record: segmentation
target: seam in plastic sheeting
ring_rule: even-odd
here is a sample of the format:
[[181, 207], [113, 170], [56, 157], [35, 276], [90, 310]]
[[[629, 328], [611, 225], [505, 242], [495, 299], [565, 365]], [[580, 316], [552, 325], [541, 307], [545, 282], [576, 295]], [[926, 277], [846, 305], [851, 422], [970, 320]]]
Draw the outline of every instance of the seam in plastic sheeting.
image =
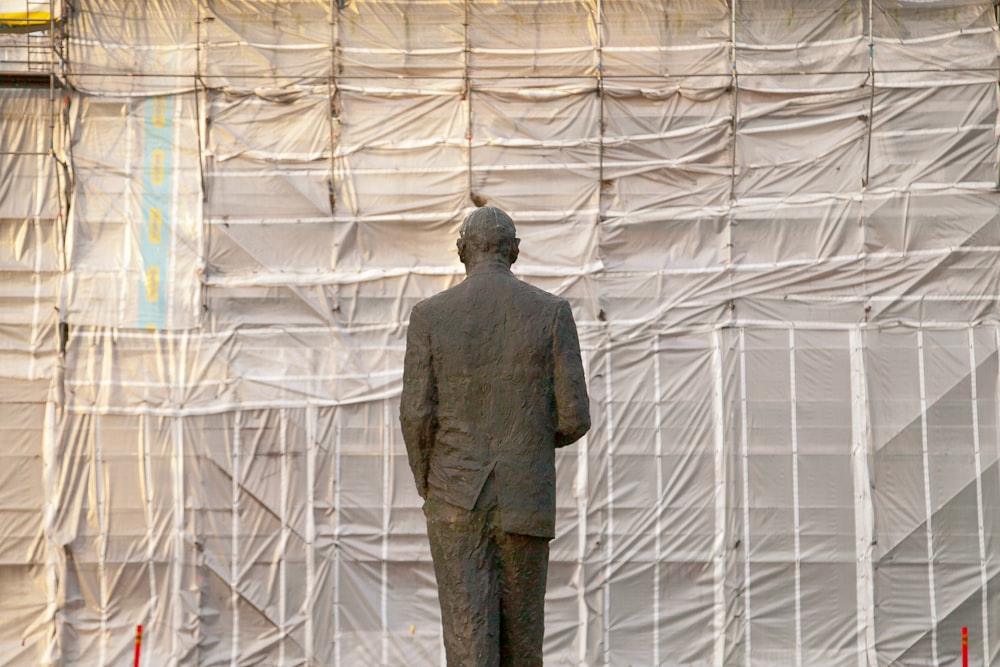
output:
[[727, 524], [728, 478], [726, 462], [725, 398], [724, 393], [725, 382], [723, 362], [723, 339], [721, 329], [712, 332], [712, 354], [711, 359], [713, 379], [714, 441], [713, 466], [714, 480], [714, 508], [715, 536], [713, 548], [715, 561], [714, 565], [713, 622], [714, 637], [713, 648], [713, 667], [723, 667], [726, 662], [726, 635], [727, 601], [725, 593], [726, 588], [728, 543], [730, 538], [726, 529]]
[[878, 664], [875, 641], [875, 615], [872, 546], [874, 541], [873, 506], [871, 487], [872, 483], [869, 463], [873, 455], [867, 416], [869, 404], [867, 393], [867, 375], [864, 363], [864, 349], [863, 330], [856, 327], [850, 330], [851, 402], [853, 440], [852, 445], [852, 474], [854, 501], [857, 619], [857, 655], [859, 667], [870, 667]]
[[936, 596], [934, 561], [933, 530], [932, 520], [934, 511], [931, 496], [930, 469], [927, 415], [928, 404], [926, 391], [924, 333], [921, 327], [917, 332], [917, 342], [919, 389], [922, 458], [923, 466], [923, 486], [926, 515], [926, 537], [928, 577], [931, 651], [932, 664], [938, 664], [938, 616]]
[[605, 667], [610, 667], [611, 646], [610, 641], [611, 582], [613, 573], [614, 536], [614, 421], [612, 395], [612, 344], [610, 335], [605, 343], [605, 386], [606, 452], [605, 456], [606, 466], [606, 513], [605, 556], [604, 575], [601, 582], [602, 594], [602, 654]]
[[171, 425], [171, 441], [173, 453], [172, 473], [174, 503], [173, 510], [173, 549], [172, 588], [173, 630], [170, 634], [170, 655], [172, 659], [179, 662], [186, 652], [182, 650], [182, 629], [187, 627], [184, 615], [185, 608], [183, 576], [184, 575], [186, 535], [185, 522], [185, 478], [183, 425], [180, 417], [170, 417], [165, 421]]
[[984, 665], [988, 665], [990, 642], [988, 616], [988, 576], [986, 566], [986, 553], [982, 479], [983, 475], [979, 427], [980, 429], [978, 394], [978, 368], [975, 347], [975, 329], [970, 326], [968, 330], [970, 372], [971, 386], [971, 420], [973, 431], [973, 446], [976, 493], [977, 519], [981, 597], [982, 628]]
[[[288, 418], [287, 409], [279, 409], [280, 431], [279, 435], [280, 445], [279, 453], [280, 459], [280, 498], [279, 502], [281, 530], [279, 550], [279, 606], [278, 613], [279, 635], [279, 652], [278, 661], [279, 665], [285, 665], [286, 639], [288, 634], [287, 621], [287, 570], [288, 566], [287, 557], [287, 550], [290, 530], [288, 512], [289, 477], [288, 452]], [[308, 490], [311, 496], [311, 486]]]
[[333, 496], [334, 502], [334, 550], [333, 577], [334, 583], [333, 616], [334, 666], [339, 667], [343, 664], [342, 659], [342, 629], [340, 593], [342, 589], [341, 583], [341, 567], [343, 559], [343, 550], [341, 545], [342, 529], [342, 485], [341, 470], [342, 434], [340, 414], [339, 409], [334, 415], [334, 445], [335, 477], [334, 481], [335, 487]]
[[[43, 204], [42, 190], [46, 173], [44, 167], [45, 155], [43, 146], [44, 134], [39, 133], [37, 137], [38, 144], [36, 148], [38, 152], [36, 169], [37, 175], [34, 181], [34, 200], [35, 204], [32, 223], [37, 239], [35, 247], [34, 270], [36, 276], [40, 276], [42, 272], [42, 243], [41, 216]], [[36, 379], [36, 374], [38, 351], [35, 347], [38, 342], [41, 313], [42, 281], [36, 278], [34, 292], [31, 325], [31, 343], [32, 349], [29, 362], [28, 375], [29, 379]]]
[[[994, 342], [996, 353], [1000, 359], [1000, 326], [996, 326], [994, 332]], [[997, 461], [1000, 462], [1000, 432], [995, 432], [994, 443], [997, 456]], [[993, 405], [994, 410], [1000, 413], [1000, 392], [995, 392], [994, 396]], [[992, 654], [986, 656], [986, 660], [985, 664], [990, 664], [990, 660], [994, 657]], [[998, 482], [1000, 482], [1000, 464], [997, 464]], [[988, 598], [984, 589], [983, 595], [984, 599]], [[1000, 365], [998, 365], [998, 375], [1000, 375]], [[998, 7], [998, 15], [1000, 15], [1000, 7]]]
[[[90, 473], [91, 477], [92, 492], [96, 500], [96, 509], [98, 558], [99, 610], [99, 625], [101, 638], [108, 635], [108, 617], [110, 602], [110, 597], [108, 588], [107, 557], [108, 530], [107, 525], [110, 508], [105, 493], [105, 474], [106, 464], [102, 446], [103, 441], [100, 421], [94, 418], [92, 429], [93, 462]], [[99, 664], [107, 664], [107, 642], [100, 640], [98, 650]]]
[[740, 449], [741, 453], [743, 538], [744, 568], [743, 595], [744, 621], [743, 625], [746, 667], [752, 667], [752, 638], [751, 575], [750, 508], [748, 406], [745, 328], [741, 327], [738, 331], [740, 424]]
[[389, 413], [389, 400], [382, 400], [381, 435], [380, 439], [382, 472], [381, 565], [380, 611], [381, 629], [380, 645], [381, 649], [381, 660], [382, 664], [388, 664], [389, 642], [388, 617], [388, 590], [389, 580], [388, 576], [390, 519], [392, 503], [392, 452], [390, 444], [390, 433], [393, 423]]
[[306, 569], [305, 578], [304, 624], [305, 663], [310, 665], [314, 658], [314, 632], [313, 617], [316, 609], [315, 598], [315, 562], [316, 540], [315, 507], [316, 479], [316, 457], [318, 442], [315, 431], [317, 415], [316, 407], [308, 404], [305, 411], [306, 417], [306, 479], [307, 489], [306, 508], [305, 565]]
[[[656, 466], [655, 506], [656, 510], [655, 527], [654, 563], [660, 563], [662, 553], [661, 548], [662, 518], [664, 503], [662, 471], [663, 453], [661, 391], [660, 363], [659, 358], [659, 335], [654, 334], [652, 344], [654, 381], [653, 385], [654, 393], [654, 418], [655, 430], [654, 459]], [[661, 615], [660, 594], [661, 583], [660, 568], [654, 566], [653, 597], [653, 664], [660, 665], [660, 619]]]
[[[576, 659], [579, 665], [585, 665], [587, 656], [589, 623], [589, 608], [586, 597], [587, 535], [587, 521], [589, 502], [589, 460], [588, 453], [590, 442], [590, 435], [586, 433], [577, 444], [577, 471], [574, 483], [574, 493], [576, 497], [577, 519], [577, 559], [571, 585], [576, 587], [576, 607], [578, 618], [578, 643]], [[581, 354], [584, 369], [590, 369], [591, 355], [589, 350], [582, 349]], [[440, 664], [445, 664], [444, 658]]]
[[143, 619], [144, 624], [148, 625], [159, 602], [156, 571], [151, 564], [155, 562], [155, 535], [153, 529], [154, 525], [153, 496], [151, 461], [149, 415], [140, 415], [139, 420], [141, 441], [139, 450], [140, 462], [140, 487], [142, 491], [145, 517], [147, 523], [146, 536], [146, 557], [148, 561], [149, 601], [147, 609]]
[[795, 602], [794, 625], [794, 653], [796, 665], [802, 665], [802, 595], [801, 566], [802, 562], [799, 484], [799, 450], [797, 417], [798, 403], [796, 387], [796, 364], [795, 327], [791, 325], [788, 330], [789, 365], [791, 459], [792, 457], [792, 496], [793, 526], [794, 592]]
[[235, 667], [240, 657], [240, 575], [239, 571], [240, 555], [240, 497], [242, 472], [241, 471], [241, 439], [244, 411], [237, 411], [233, 423], [232, 443], [231, 504], [231, 559], [229, 575], [230, 595], [230, 602], [233, 619], [231, 633], [230, 664]]
[[[65, 575], [65, 563], [63, 555], [57, 547], [56, 531], [57, 515], [57, 502], [52, 493], [46, 493], [43, 513], [44, 555], [44, 566], [47, 596], [45, 615], [41, 620], [51, 628], [46, 639], [47, 646], [43, 654], [43, 664], [51, 665], [58, 662], [61, 646], [57, 624], [60, 611], [60, 589], [63, 584], [62, 580]], [[59, 465], [59, 448], [57, 432], [58, 427], [56, 409], [57, 402], [50, 389], [50, 395], [45, 405], [45, 413], [43, 429], [43, 483], [46, 489], [55, 489], [60, 474]]]

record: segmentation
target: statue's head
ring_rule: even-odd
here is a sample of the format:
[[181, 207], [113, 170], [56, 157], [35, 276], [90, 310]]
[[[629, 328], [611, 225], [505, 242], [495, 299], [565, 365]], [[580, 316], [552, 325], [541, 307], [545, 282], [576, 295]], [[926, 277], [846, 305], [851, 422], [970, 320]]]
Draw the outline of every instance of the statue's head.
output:
[[457, 244], [460, 259], [467, 267], [485, 261], [499, 261], [509, 266], [517, 260], [519, 242], [513, 222], [505, 212], [493, 206], [484, 206], [473, 211], [464, 221], [460, 228]]

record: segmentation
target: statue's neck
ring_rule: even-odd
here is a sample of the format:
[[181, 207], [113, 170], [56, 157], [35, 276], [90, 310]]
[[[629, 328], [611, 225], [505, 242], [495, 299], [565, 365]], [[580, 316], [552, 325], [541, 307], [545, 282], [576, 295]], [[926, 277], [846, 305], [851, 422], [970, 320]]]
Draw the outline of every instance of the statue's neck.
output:
[[498, 258], [483, 258], [473, 261], [466, 262], [466, 272], [467, 276], [471, 276], [492, 273], [510, 273], [510, 264]]

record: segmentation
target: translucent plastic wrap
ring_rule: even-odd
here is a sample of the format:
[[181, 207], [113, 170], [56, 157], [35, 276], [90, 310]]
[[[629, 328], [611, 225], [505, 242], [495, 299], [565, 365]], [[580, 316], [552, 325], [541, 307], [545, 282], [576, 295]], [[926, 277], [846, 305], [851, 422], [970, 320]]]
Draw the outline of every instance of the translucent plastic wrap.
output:
[[570, 301], [579, 326], [594, 426], [581, 443], [557, 452], [557, 524], [548, 579], [546, 665], [860, 666], [960, 664], [961, 628], [968, 627], [971, 665], [1000, 665], [1000, 206], [998, 190], [997, 15], [994, 2], [607, 0], [358, 0], [323, 2], [80, 0], [63, 17], [68, 89], [0, 91], [0, 665], [122, 665], [133, 656], [135, 626], [142, 623], [141, 665], [444, 665], [436, 590], [422, 513], [397, 422], [406, 327], [413, 304], [463, 279], [454, 243], [462, 218], [484, 201], [510, 211], [523, 242], [515, 274]]

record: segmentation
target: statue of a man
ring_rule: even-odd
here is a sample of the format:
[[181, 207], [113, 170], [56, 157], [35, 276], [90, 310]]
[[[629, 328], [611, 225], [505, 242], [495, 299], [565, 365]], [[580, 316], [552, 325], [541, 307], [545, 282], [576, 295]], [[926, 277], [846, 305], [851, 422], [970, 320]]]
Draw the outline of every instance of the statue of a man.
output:
[[465, 281], [414, 306], [407, 337], [400, 419], [410, 465], [424, 506], [441, 607], [448, 667], [542, 667], [544, 599], [550, 540], [554, 537], [555, 501], [555, 449], [578, 441], [590, 427], [589, 403], [575, 323], [568, 302], [513, 277], [509, 267], [517, 259], [519, 243], [511, 217], [496, 207], [479, 207], [462, 224], [457, 246], [467, 274]]

